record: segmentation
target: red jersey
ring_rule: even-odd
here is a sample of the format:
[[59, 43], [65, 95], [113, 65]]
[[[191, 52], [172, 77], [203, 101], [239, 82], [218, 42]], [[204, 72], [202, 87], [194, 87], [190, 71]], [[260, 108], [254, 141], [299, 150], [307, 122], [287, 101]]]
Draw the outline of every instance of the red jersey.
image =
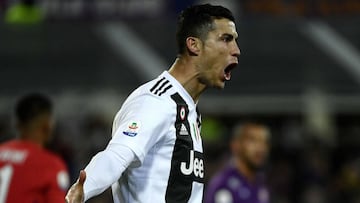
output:
[[69, 177], [64, 162], [57, 156], [42, 148], [38, 145], [34, 143], [26, 141], [18, 141], [10, 141], [0, 145], [0, 203], [64, 203], [65, 194], [69, 184]]

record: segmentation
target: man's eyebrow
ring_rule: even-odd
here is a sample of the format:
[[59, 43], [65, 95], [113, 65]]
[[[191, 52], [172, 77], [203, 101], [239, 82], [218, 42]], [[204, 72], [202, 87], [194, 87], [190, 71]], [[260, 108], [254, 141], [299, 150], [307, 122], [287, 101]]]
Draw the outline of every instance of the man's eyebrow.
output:
[[233, 34], [227, 33], [223, 33], [223, 36], [230, 37], [234, 37]]
[[223, 33], [223, 35], [222, 33], [220, 37], [223, 38], [227, 38], [231, 39], [231, 40], [235, 38], [236, 40], [238, 37], [238, 35], [236, 34], [227, 33]]

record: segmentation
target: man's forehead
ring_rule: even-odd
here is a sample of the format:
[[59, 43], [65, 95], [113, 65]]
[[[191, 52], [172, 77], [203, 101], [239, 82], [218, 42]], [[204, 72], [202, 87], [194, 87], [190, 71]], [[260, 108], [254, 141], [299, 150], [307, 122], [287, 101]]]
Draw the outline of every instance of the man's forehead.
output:
[[219, 32], [219, 34], [230, 34], [235, 35], [236, 38], [238, 34], [237, 35], [236, 26], [234, 22], [228, 19], [224, 18], [220, 19], [215, 19], [214, 22], [214, 31]]
[[244, 135], [243, 137], [249, 138], [252, 137], [263, 137], [268, 140], [270, 135], [270, 133], [268, 129], [264, 126], [258, 125], [247, 125], [249, 126], [244, 126], [242, 129], [242, 131], [239, 131], [239, 133]]

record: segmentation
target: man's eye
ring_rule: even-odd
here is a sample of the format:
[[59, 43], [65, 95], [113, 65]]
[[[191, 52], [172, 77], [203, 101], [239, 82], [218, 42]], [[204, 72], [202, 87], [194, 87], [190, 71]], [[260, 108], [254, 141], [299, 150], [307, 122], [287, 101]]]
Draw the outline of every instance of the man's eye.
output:
[[225, 42], [229, 42], [232, 41], [233, 37], [229, 36], [225, 36], [221, 39]]

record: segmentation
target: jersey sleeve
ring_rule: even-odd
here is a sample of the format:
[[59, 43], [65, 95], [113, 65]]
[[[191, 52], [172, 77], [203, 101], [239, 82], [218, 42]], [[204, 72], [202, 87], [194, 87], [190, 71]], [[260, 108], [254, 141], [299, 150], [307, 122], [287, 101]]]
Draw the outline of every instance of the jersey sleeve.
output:
[[135, 155], [132, 150], [123, 145], [117, 145], [113, 144], [108, 146], [105, 150], [96, 154], [92, 159], [85, 169], [86, 173], [86, 180], [84, 184], [84, 197], [85, 201], [103, 192], [120, 177], [123, 172], [135, 158]]
[[59, 203], [64, 203], [65, 195], [67, 190], [69, 186], [69, 177], [68, 172], [63, 161], [56, 157], [52, 159], [56, 160], [55, 161], [54, 165], [50, 166], [54, 169], [51, 171], [50, 178], [50, 184], [47, 188], [46, 195], [46, 202]]
[[131, 101], [125, 103], [123, 107], [115, 118], [113, 126], [113, 137], [109, 144], [110, 145], [114, 144], [127, 146], [135, 153], [138, 163], [136, 164], [141, 164], [143, 161], [145, 156], [148, 152], [169, 130], [172, 117], [171, 116], [171, 111], [169, 103], [164, 102], [164, 100], [150, 96], [145, 95], [131, 100]]
[[161, 100], [156, 98], [152, 98], [148, 96], [141, 96], [143, 97], [131, 98], [125, 102], [123, 106], [114, 119], [113, 130], [113, 136], [105, 150], [95, 155], [85, 169], [87, 174], [87, 178], [84, 184], [84, 188], [85, 200], [87, 200], [103, 191], [116, 181], [127, 167], [134, 167], [141, 164], [146, 154], [153, 145], [164, 136], [169, 127], [169, 110], [163, 105]]

